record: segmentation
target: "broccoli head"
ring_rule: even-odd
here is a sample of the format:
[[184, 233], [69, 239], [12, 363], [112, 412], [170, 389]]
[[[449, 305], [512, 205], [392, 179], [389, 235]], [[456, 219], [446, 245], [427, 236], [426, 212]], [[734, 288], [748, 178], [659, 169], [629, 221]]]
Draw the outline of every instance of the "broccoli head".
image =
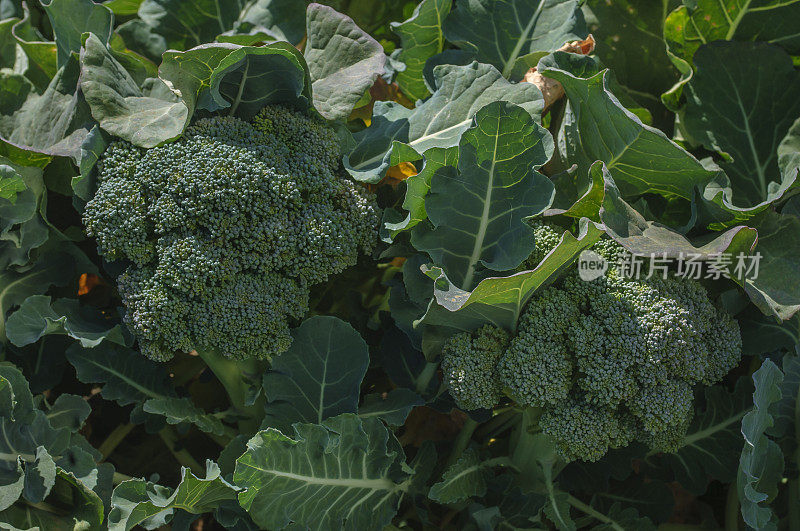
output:
[[84, 221], [88, 235], [95, 237], [101, 254], [108, 260], [126, 260], [129, 264], [117, 281], [126, 309], [126, 321], [137, 337], [143, 353], [156, 360], [170, 359], [174, 351], [212, 350], [237, 359], [252, 358], [267, 359], [286, 350], [290, 344], [289, 323], [307, 312], [310, 287], [356, 263], [359, 254], [371, 252], [377, 239], [379, 211], [372, 194], [347, 178], [340, 166], [340, 148], [336, 132], [325, 122], [300, 111], [280, 106], [267, 106], [249, 123], [233, 117], [203, 118], [188, 128], [181, 140], [145, 151], [125, 142], [113, 142], [98, 163], [98, 191], [85, 208]]
[[[525, 308], [517, 324], [517, 332], [492, 371], [484, 367], [485, 361], [459, 361], [459, 367], [481, 364], [480, 375], [491, 374], [508, 396], [521, 405], [541, 408], [540, 428], [554, 439], [559, 452], [566, 459], [598, 460], [611, 448], [624, 446], [637, 439], [657, 451], [676, 451], [691, 421], [694, 387], [699, 384], [710, 385], [722, 379], [740, 361], [742, 342], [737, 322], [713, 305], [705, 289], [693, 279], [678, 277], [639, 279], [623, 277], [616, 260], [625, 250], [611, 239], [603, 239], [592, 248], [610, 262], [606, 276], [588, 282], [581, 280], [574, 270], [560, 281], [538, 293]], [[445, 342], [445, 360], [475, 355], [463, 333]], [[556, 245], [560, 233], [541, 223], [535, 227], [538, 245]], [[537, 261], [551, 250], [537, 247]], [[453, 395], [458, 400], [467, 392], [459, 391]], [[460, 383], [471, 377], [462, 375]], [[478, 334], [488, 334], [484, 327]]]
[[442, 369], [451, 394], [461, 407], [468, 410], [493, 407], [499, 400], [502, 388], [496, 374], [497, 363], [508, 345], [511, 335], [503, 329], [487, 325], [472, 333], [462, 333], [452, 337], [444, 346], [442, 354]]

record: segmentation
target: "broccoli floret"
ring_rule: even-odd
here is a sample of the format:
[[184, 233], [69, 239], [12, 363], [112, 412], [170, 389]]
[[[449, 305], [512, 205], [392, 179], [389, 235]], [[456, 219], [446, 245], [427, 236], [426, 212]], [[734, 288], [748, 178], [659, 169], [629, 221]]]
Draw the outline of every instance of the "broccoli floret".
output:
[[95, 237], [101, 254], [108, 260], [127, 260], [130, 264], [117, 282], [126, 308], [126, 322], [138, 337], [143, 353], [154, 359], [169, 360], [174, 351], [213, 350], [230, 357], [267, 359], [286, 350], [290, 346], [289, 323], [307, 313], [310, 287], [356, 263], [359, 254], [371, 252], [377, 240], [379, 213], [373, 194], [348, 179], [340, 165], [340, 147], [336, 132], [325, 122], [300, 111], [276, 105], [265, 107], [250, 123], [231, 117], [204, 118], [191, 125], [179, 141], [144, 151], [124, 142], [114, 142], [98, 162], [98, 191], [86, 207], [83, 217], [88, 235]]
[[[691, 421], [694, 385], [718, 383], [740, 360], [742, 343], [737, 322], [713, 305], [705, 289], [695, 280], [674, 276], [666, 278], [636, 279], [623, 277], [617, 260], [625, 250], [611, 239], [603, 239], [592, 248], [610, 262], [606, 275], [589, 282], [582, 280], [574, 270], [558, 283], [543, 290], [526, 306], [518, 322], [516, 335], [498, 362], [495, 374], [506, 393], [519, 404], [542, 409], [540, 427], [555, 440], [558, 451], [566, 459], [598, 460], [608, 449], [626, 445], [637, 439], [657, 451], [677, 451]], [[560, 232], [538, 223], [536, 260], [546, 255], [560, 239]], [[491, 369], [482, 367], [481, 374], [491, 374]]]
[[443, 347], [442, 369], [451, 394], [461, 408], [468, 410], [493, 407], [498, 401], [501, 395], [501, 389], [495, 370], [498, 360], [503, 355], [511, 336], [505, 331], [487, 324], [473, 333], [461, 333], [449, 338]]

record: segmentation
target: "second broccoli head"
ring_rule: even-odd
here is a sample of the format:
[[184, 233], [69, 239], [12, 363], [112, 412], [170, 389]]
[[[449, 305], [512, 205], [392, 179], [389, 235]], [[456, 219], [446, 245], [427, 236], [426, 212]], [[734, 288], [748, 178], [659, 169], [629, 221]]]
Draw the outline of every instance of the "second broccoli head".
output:
[[322, 120], [283, 106], [267, 106], [250, 123], [229, 116], [198, 120], [179, 141], [145, 151], [123, 142], [113, 143], [98, 163], [99, 190], [85, 208], [84, 221], [88, 235], [96, 237], [99, 250], [108, 260], [128, 260], [130, 264], [117, 281], [126, 309], [126, 321], [138, 338], [143, 353], [156, 360], [170, 359], [174, 351], [213, 350], [232, 358], [268, 358], [284, 351], [290, 346], [289, 322], [307, 313], [310, 287], [356, 263], [359, 254], [371, 252], [376, 242], [379, 211], [372, 194], [347, 178], [340, 166], [340, 148], [336, 132]]
[[[519, 319], [516, 336], [489, 324], [471, 333], [462, 333], [450, 338], [444, 345], [442, 367], [454, 398], [464, 409], [490, 408], [496, 405], [503, 392], [521, 405], [541, 408], [540, 428], [555, 440], [559, 453], [567, 460], [598, 460], [611, 448], [622, 447], [637, 439], [657, 451], [677, 451], [692, 419], [694, 387], [698, 384], [711, 385], [724, 377], [740, 360], [742, 342], [737, 322], [713, 305], [703, 287], [694, 280], [681, 277], [634, 279], [624, 277], [614, 265], [623, 248], [606, 238], [592, 248], [612, 264], [605, 276], [589, 282], [580, 279], [576, 270], [532, 299]], [[561, 235], [548, 225], [537, 225], [537, 246], [555, 245]], [[549, 249], [536, 248], [542, 257]]]

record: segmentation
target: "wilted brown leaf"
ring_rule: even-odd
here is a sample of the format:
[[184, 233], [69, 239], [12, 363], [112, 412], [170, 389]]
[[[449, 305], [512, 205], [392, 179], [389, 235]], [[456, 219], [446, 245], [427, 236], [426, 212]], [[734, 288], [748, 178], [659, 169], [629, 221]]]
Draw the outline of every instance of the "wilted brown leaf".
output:
[[[536, 67], [529, 70], [525, 75], [523, 81], [536, 85], [541, 91], [544, 97], [544, 107], [543, 112], [549, 109], [550, 106], [564, 95], [564, 90], [560, 83], [544, 76], [537, 71]], [[557, 50], [581, 55], [588, 55], [595, 49], [595, 41], [591, 33], [586, 39], [568, 42]]]

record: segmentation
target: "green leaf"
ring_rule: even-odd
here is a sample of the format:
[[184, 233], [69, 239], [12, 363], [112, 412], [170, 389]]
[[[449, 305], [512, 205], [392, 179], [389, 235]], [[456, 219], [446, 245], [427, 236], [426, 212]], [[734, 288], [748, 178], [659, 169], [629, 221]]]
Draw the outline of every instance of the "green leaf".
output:
[[35, 460], [25, 465], [25, 486], [23, 490], [23, 496], [29, 501], [33, 503], [41, 503], [49, 493], [55, 483], [57, 470], [56, 465], [52, 458], [43, 446], [40, 446], [36, 449]]
[[795, 21], [800, 14], [800, 5], [793, 1], [773, 0], [763, 0], [758, 2], [733, 0], [692, 0], [677, 8], [669, 14], [664, 23], [664, 38], [667, 44], [668, 55], [681, 74], [681, 79], [668, 91], [662, 95], [662, 99], [667, 107], [674, 111], [678, 111], [683, 88], [693, 75], [692, 59], [699, 47], [703, 44], [721, 40], [764, 41], [782, 46], [791, 54], [800, 53], [800, 37], [797, 33]]
[[105, 342], [93, 348], [83, 348], [78, 344], [73, 344], [66, 352], [67, 359], [75, 368], [78, 380], [85, 383], [104, 383], [101, 393], [106, 400], [116, 401], [121, 406], [144, 401], [150, 398], [160, 399], [175, 396], [169, 377], [163, 365], [150, 361], [139, 353], [125, 347]]
[[702, 259], [725, 253], [736, 256], [740, 253], [749, 256], [760, 234], [752, 228], [740, 226], [731, 229], [702, 244], [695, 245], [682, 234], [658, 222], [648, 221], [620, 197], [620, 193], [608, 172], [604, 170], [605, 190], [600, 216], [608, 234], [631, 253], [649, 256], [655, 255], [678, 259], [682, 256], [695, 255]]
[[779, 48], [761, 43], [714, 42], [699, 49], [694, 58], [695, 74], [686, 87], [687, 104], [682, 121], [688, 134], [709, 149], [720, 152], [724, 158], [719, 164], [729, 178], [728, 186], [717, 183], [705, 191], [703, 196], [725, 212], [716, 214], [715, 228], [745, 221], [775, 202], [797, 185], [797, 170], [781, 174], [778, 163], [778, 144], [788, 132], [793, 122], [800, 114], [800, 101], [790, 95], [800, 91], [800, 73], [795, 71], [790, 57]]
[[524, 56], [537, 52], [552, 52], [569, 41], [585, 38], [587, 32], [579, 1], [573, 0], [559, 1], [549, 0], [477, 0], [468, 2], [456, 2], [456, 8], [445, 21], [444, 32], [447, 40], [474, 54], [479, 61], [494, 65], [507, 78], [511, 75], [519, 61], [524, 60]]
[[136, 15], [139, 7], [142, 4], [143, 0], [107, 0], [102, 4], [112, 11], [116, 15], [120, 15], [124, 16], [129, 15]]
[[698, 408], [683, 440], [683, 446], [674, 454], [663, 454], [649, 453], [644, 461], [646, 473], [655, 475], [657, 470], [669, 471], [663, 478], [667, 481], [675, 480], [691, 493], [698, 495], [705, 493], [710, 480], [717, 480], [723, 483], [729, 483], [735, 480], [736, 470], [742, 449], [741, 420], [751, 407], [752, 386], [744, 377], [737, 385], [733, 392], [729, 392], [722, 386], [714, 386], [704, 389], [705, 404], [703, 408]]
[[38, 89], [43, 90], [55, 76], [58, 69], [57, 50], [55, 42], [45, 41], [43, 36], [35, 26], [31, 18], [31, 14], [27, 4], [23, 4], [23, 18], [12, 27], [12, 36], [27, 58], [27, 63], [23, 66], [26, 77], [31, 80]]
[[772, 411], [775, 403], [781, 401], [781, 385], [783, 381], [783, 372], [770, 360], [765, 360], [762, 365], [753, 375], [756, 390], [753, 394], [753, 408], [742, 418], [741, 431], [745, 441], [740, 460], [737, 483], [742, 516], [746, 524], [757, 530], [774, 528], [777, 523], [776, 517], [768, 505], [776, 495], [782, 477], [784, 466], [783, 454], [777, 444], [766, 436], [765, 432], [775, 423]]
[[569, 53], [557, 52], [540, 61], [539, 70], [545, 75], [560, 82], [563, 86], [575, 116], [575, 125], [578, 137], [570, 159], [579, 164], [579, 172], [587, 172], [591, 164], [598, 160], [603, 161], [624, 196], [637, 196], [647, 193], [655, 193], [667, 196], [677, 196], [690, 200], [695, 186], [706, 184], [716, 174], [705, 169], [699, 161], [668, 138], [662, 131], [643, 124], [641, 120], [623, 107], [609, 89], [608, 71], [604, 70], [587, 78], [563, 69], [570, 66]]
[[442, 28], [443, 22], [451, 10], [452, 2], [448, 0], [422, 0], [415, 9], [411, 17], [401, 23], [391, 22], [392, 30], [400, 37], [402, 49], [392, 58], [405, 63], [405, 70], [397, 72], [396, 81], [404, 93], [412, 100], [423, 100], [430, 94], [423, 77], [423, 70], [428, 59], [434, 55], [441, 53], [444, 47], [444, 38]]
[[778, 164], [783, 175], [788, 175], [796, 171], [800, 171], [800, 116], [792, 125], [784, 138], [779, 145], [777, 150], [778, 158]]
[[313, 90], [313, 103], [322, 116], [330, 120], [346, 119], [367, 89], [372, 86], [376, 78], [383, 73], [386, 59], [382, 46], [374, 39], [356, 25], [351, 18], [323, 5], [313, 3], [308, 7], [307, 22], [307, 41], [304, 54], [309, 68]]
[[5, 165], [0, 165], [0, 198], [9, 201], [12, 205], [15, 204], [19, 193], [24, 192], [27, 188], [22, 178], [12, 167]]
[[431, 97], [412, 111], [397, 105], [384, 104], [375, 106], [376, 119], [372, 126], [354, 135], [356, 142], [354, 150], [344, 158], [345, 166], [356, 180], [374, 183], [380, 181], [389, 167], [404, 162], [419, 160], [426, 151], [433, 147], [446, 148], [457, 146], [463, 132], [471, 126], [475, 112], [492, 102], [503, 101], [514, 103], [524, 108], [534, 120], [539, 120], [543, 104], [543, 98], [538, 88], [528, 83], [512, 84], [505, 80], [495, 68], [487, 64], [472, 63], [466, 66], [442, 65], [435, 68], [434, 73], [436, 90]]
[[427, 271], [428, 276], [435, 280], [435, 301], [431, 302], [424, 317], [417, 323], [442, 326], [468, 331], [488, 323], [510, 330], [514, 330], [523, 307], [538, 290], [556, 279], [576, 261], [581, 252], [595, 244], [604, 233], [598, 226], [586, 219], [581, 219], [578, 237], [567, 231], [563, 234], [558, 245], [542, 262], [533, 269], [504, 277], [492, 277], [484, 279], [470, 292], [463, 291], [451, 284], [440, 268], [433, 268]]
[[441, 167], [433, 176], [430, 191], [424, 201], [430, 224], [418, 225], [412, 235], [412, 243], [416, 249], [427, 252], [436, 263], [442, 265], [451, 281], [464, 290], [471, 290], [480, 279], [490, 275], [489, 271], [505, 271], [517, 267], [534, 249], [533, 230], [524, 220], [539, 214], [549, 207], [553, 198], [553, 186], [549, 179], [535, 171], [548, 161], [553, 152], [553, 139], [546, 130], [531, 120], [529, 113], [521, 107], [505, 102], [494, 102], [477, 112], [469, 129], [464, 132], [459, 144], [458, 169], [448, 166]]
[[457, 147], [449, 148], [430, 148], [424, 154], [424, 165], [418, 173], [409, 177], [405, 180], [406, 186], [406, 192], [402, 207], [410, 213], [403, 221], [396, 223], [385, 222], [384, 226], [390, 231], [392, 239], [401, 232], [412, 228], [428, 217], [425, 207], [425, 199], [429, 191], [432, 178], [435, 173], [444, 166], [456, 167], [458, 161], [459, 151]]
[[550, 490], [547, 502], [544, 507], [544, 513], [555, 525], [560, 531], [576, 531], [576, 526], [570, 514], [570, 510], [569, 495], [564, 492], [556, 490]]
[[244, 47], [227, 43], [217, 43], [202, 45], [184, 52], [171, 50], [164, 53], [158, 76], [171, 88], [179, 92], [191, 115], [196, 107], [213, 112], [225, 109], [225, 113], [247, 119], [252, 118], [265, 105], [271, 103], [294, 103], [311, 100], [311, 83], [305, 60], [297, 49], [285, 42], [278, 42], [259, 47]]
[[20, 370], [9, 362], [0, 363], [0, 375], [6, 384], [4, 392], [5, 397], [3, 410], [0, 416], [23, 423], [29, 423], [33, 421], [35, 409], [32, 396], [27, 381]]
[[795, 236], [800, 230], [800, 218], [789, 215], [782, 215], [766, 210], [748, 223], [758, 231], [758, 242], [754, 251], [761, 255], [758, 275], [752, 275], [744, 280], [743, 287], [753, 302], [763, 313], [785, 320], [791, 318], [800, 308], [800, 286], [793, 282], [785, 282], [789, 278], [793, 278], [800, 273], [800, 243]]
[[9, 168], [22, 179], [24, 188], [16, 197], [15, 202], [0, 200], [0, 268], [6, 269], [10, 266], [28, 266], [33, 251], [46, 243], [50, 234], [46, 222], [42, 216], [43, 210], [46, 206], [46, 190], [41, 169], [15, 165], [0, 157], [0, 163], [8, 162], [1, 167]]
[[373, 417], [379, 418], [391, 426], [402, 426], [405, 422], [410, 412], [414, 407], [424, 405], [425, 401], [416, 393], [409, 389], [399, 388], [391, 391], [385, 395], [377, 393], [369, 394], [365, 396], [362, 404], [358, 409], [358, 416], [363, 419]]
[[219, 466], [211, 461], [206, 461], [206, 478], [198, 478], [185, 467], [181, 468], [181, 481], [174, 490], [154, 484], [143, 479], [135, 479], [122, 482], [114, 489], [112, 497], [112, 508], [108, 518], [108, 530], [113, 531], [127, 531], [139, 525], [149, 529], [154, 528], [147, 524], [160, 524], [169, 522], [177, 509], [194, 514], [201, 514], [213, 511], [224, 501], [235, 499], [238, 488], [221, 478]]
[[234, 482], [247, 489], [239, 494], [239, 501], [261, 528], [284, 529], [291, 524], [320, 530], [341, 528], [358, 529], [382, 529], [394, 516], [409, 477], [403, 451], [397, 439], [376, 419], [361, 419], [351, 414], [344, 414], [316, 424], [295, 424], [293, 439], [271, 428], [256, 434], [247, 444], [247, 451], [237, 460]]
[[84, 44], [81, 54], [82, 73], [81, 88], [95, 118], [103, 129], [112, 134], [141, 147], [150, 148], [179, 137], [188, 121], [190, 113], [183, 101], [165, 100], [144, 96], [134, 80], [117, 61], [105, 45], [95, 35], [90, 34]]
[[792, 54], [800, 52], [800, 37], [796, 33], [796, 25], [792, 24], [800, 13], [800, 8], [795, 1], [775, 0], [762, 0], [758, 2], [741, 2], [737, 0], [695, 0], [691, 5], [687, 3], [673, 11], [666, 19], [664, 33], [670, 53], [690, 63], [700, 45], [714, 41], [727, 40], [751, 41], [756, 40], [779, 44]]
[[226, 428], [219, 418], [206, 413], [201, 409], [194, 405], [189, 398], [163, 397], [165, 398], [151, 398], [144, 402], [143, 406], [143, 410], [148, 413], [159, 415], [165, 417], [168, 423], [173, 425], [185, 423], [195, 424], [202, 431], [219, 435], [226, 435]]
[[596, 222], [600, 221], [599, 215], [604, 195], [604, 188], [606, 169], [604, 164], [600, 161], [596, 161], [589, 167], [588, 180], [583, 181], [575, 165], [567, 171], [550, 177], [554, 181], [555, 195], [552, 207], [545, 212], [545, 216], [563, 215], [575, 218], [585, 217]]
[[795, 444], [794, 436], [796, 428], [796, 422], [798, 411], [797, 397], [800, 392], [800, 357], [795, 348], [795, 352], [787, 352], [782, 358], [782, 370], [784, 377], [781, 387], [781, 400], [775, 405], [774, 426], [768, 431], [769, 435], [779, 440], [785, 438], [787, 444], [791, 446]]
[[6, 342], [6, 316], [11, 308], [24, 302], [29, 296], [45, 292], [53, 285], [63, 286], [72, 280], [74, 272], [74, 258], [64, 253], [57, 252], [42, 254], [31, 268], [20, 273], [10, 269], [0, 272], [0, 342]]
[[58, 429], [65, 428], [73, 433], [77, 433], [83, 425], [91, 412], [91, 408], [87, 401], [80, 396], [69, 394], [62, 394], [56, 400], [52, 406], [46, 414], [48, 420], [53, 428]]
[[240, 14], [239, 23], [251, 24], [256, 27], [263, 28], [292, 44], [298, 44], [303, 40], [306, 30], [306, 3], [295, 0], [258, 0], [247, 4]]
[[34, 295], [27, 298], [14, 313], [9, 316], [6, 323], [6, 334], [10, 342], [19, 347], [34, 343], [47, 334], [62, 333], [79, 340], [83, 347], [93, 347], [106, 340], [122, 345], [128, 345], [130, 337], [123, 325], [108, 321], [99, 310], [81, 305], [77, 299], [59, 299], [51, 304], [51, 297], [42, 295]]
[[163, 39], [165, 49], [184, 50], [213, 41], [217, 35], [232, 28], [246, 4], [245, 0], [230, 0], [223, 5], [213, 0], [144, 0], [138, 10], [139, 17], [151, 34], [155, 33]]
[[641, 516], [635, 507], [625, 507], [620, 503], [614, 503], [608, 510], [604, 516], [609, 519], [592, 528], [595, 530], [604, 531], [618, 531], [621, 529], [635, 529], [638, 531], [655, 531], [656, 527], [649, 518]]
[[486, 494], [488, 469], [494, 466], [506, 464], [507, 459], [503, 458], [487, 460], [483, 460], [475, 449], [467, 449], [459, 458], [456, 463], [450, 466], [444, 473], [441, 480], [432, 486], [428, 494], [429, 499], [441, 504], [454, 503], [466, 500], [472, 497], [481, 497]]
[[[77, 529], [99, 529], [104, 519], [104, 506], [99, 496], [71, 473], [59, 468], [57, 472], [57, 483], [55, 488], [59, 490], [58, 500], [67, 507], [73, 508], [70, 523]], [[66, 487], [59, 489], [59, 482]]]
[[104, 43], [108, 43], [111, 36], [113, 24], [113, 13], [108, 7], [95, 3], [90, 0], [50, 0], [49, 3], [42, 3], [52, 26], [57, 48], [58, 65], [61, 66], [65, 64], [72, 53], [79, 53], [82, 43], [82, 34], [91, 33], [95, 35]]
[[647, 107], [651, 112], [666, 115], [659, 99], [660, 94], [670, 88], [678, 78], [678, 72], [673, 66], [666, 52], [663, 34], [665, 15], [680, 4], [680, 0], [661, 0], [655, 4], [652, 0], [626, 0], [610, 2], [603, 0], [589, 0], [587, 4], [598, 21], [590, 29], [596, 40], [596, 53], [603, 63], [614, 71], [620, 83], [633, 92], [633, 96]]
[[369, 364], [369, 351], [367, 345], [356, 330], [346, 322], [332, 316], [315, 316], [303, 322], [300, 327], [292, 331], [293, 343], [287, 352], [273, 359], [271, 370], [263, 376], [263, 387], [268, 403], [265, 425], [287, 430], [295, 422], [321, 423], [325, 419], [344, 413], [353, 413], [357, 412], [360, 386]]
[[89, 109], [77, 91], [81, 72], [79, 62], [75, 56], [70, 55], [62, 66], [52, 76], [41, 94], [32, 92], [18, 110], [11, 115], [0, 116], [0, 128], [3, 132], [5, 140], [21, 149], [33, 151], [42, 154], [77, 157], [79, 153], [79, 146], [86, 134], [88, 125], [91, 120]]

